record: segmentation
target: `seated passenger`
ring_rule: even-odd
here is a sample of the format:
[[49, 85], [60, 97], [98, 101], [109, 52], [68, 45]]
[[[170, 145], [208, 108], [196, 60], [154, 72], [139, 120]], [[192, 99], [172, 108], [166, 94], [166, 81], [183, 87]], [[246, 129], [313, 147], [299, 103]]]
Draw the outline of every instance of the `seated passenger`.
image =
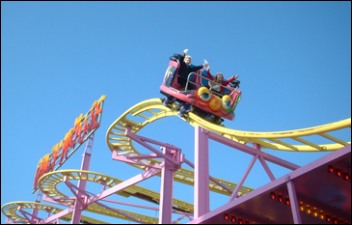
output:
[[217, 73], [214, 78], [211, 74], [208, 66], [208, 69], [202, 71], [202, 75], [209, 79], [208, 85], [209, 89], [218, 93], [222, 95], [223, 94], [225, 94], [225, 86], [232, 82], [238, 78], [238, 75], [230, 77], [229, 79], [225, 80], [223, 74], [220, 72]]
[[[195, 65], [191, 64], [191, 56], [189, 55], [187, 55], [188, 49], [184, 49], [182, 56], [181, 54], [174, 54], [170, 59], [174, 60], [178, 60], [180, 63], [180, 67], [178, 73], [178, 78], [177, 76], [178, 82], [181, 86], [181, 88], [185, 88], [186, 87], [187, 79], [189, 75], [191, 72], [195, 72], [203, 68], [206, 65], [193, 66]], [[190, 90], [195, 89], [195, 88], [193, 84], [189, 83], [187, 89]]]

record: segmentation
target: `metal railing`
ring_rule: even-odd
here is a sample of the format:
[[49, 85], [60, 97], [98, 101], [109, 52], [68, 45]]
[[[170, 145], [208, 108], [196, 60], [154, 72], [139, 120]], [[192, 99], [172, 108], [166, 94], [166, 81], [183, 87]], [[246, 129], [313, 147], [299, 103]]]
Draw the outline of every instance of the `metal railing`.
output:
[[[195, 72], [191, 72], [188, 76], [185, 88], [185, 92], [186, 90], [187, 92], [189, 83], [195, 86], [196, 88], [194, 89], [198, 90], [201, 87], [207, 87], [211, 92], [220, 97], [221, 97], [225, 94], [231, 95], [233, 93], [238, 89], [238, 87], [234, 88], [230, 86], [227, 85], [225, 86], [214, 81], [200, 74]], [[196, 77], [195, 82], [191, 80], [191, 77], [192, 75]], [[226, 91], [221, 92], [221, 88], [225, 89], [223, 90], [228, 90], [229, 93], [225, 93]], [[207, 85], [204, 85], [203, 83], [203, 79], [207, 81]], [[218, 87], [219, 89], [219, 91], [215, 90], [214, 87]]]

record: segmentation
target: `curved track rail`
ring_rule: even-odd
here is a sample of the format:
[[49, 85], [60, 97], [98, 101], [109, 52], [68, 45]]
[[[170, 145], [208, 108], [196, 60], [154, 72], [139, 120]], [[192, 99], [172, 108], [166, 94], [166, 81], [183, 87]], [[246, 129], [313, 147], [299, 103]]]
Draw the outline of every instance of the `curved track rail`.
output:
[[[205, 120], [193, 113], [189, 113], [189, 119], [181, 118], [193, 126], [200, 126], [206, 129], [219, 134], [225, 137], [241, 143], [254, 143], [258, 144], [263, 148], [286, 151], [314, 152], [321, 151], [334, 151], [350, 144], [350, 140], [343, 140], [328, 133], [334, 131], [346, 129], [351, 129], [351, 118], [332, 123], [301, 129], [272, 132], [256, 132], [235, 130], [211, 123]], [[176, 108], [170, 109], [162, 105], [161, 99], [157, 98], [144, 101], [130, 108], [117, 119], [113, 123], [109, 128], [106, 135], [106, 140], [111, 151], [116, 150], [122, 153], [139, 153], [134, 147], [130, 138], [127, 138], [124, 133], [125, 127], [130, 126], [132, 131], [136, 133], [149, 124], [159, 119], [171, 116], [177, 116], [177, 112]], [[328, 143], [317, 144], [307, 140], [304, 138], [314, 135], [325, 138]], [[291, 144], [292, 140], [300, 144]]]
[[[243, 144], [251, 143], [260, 145], [262, 148], [285, 151], [308, 152], [334, 151], [350, 144], [350, 141], [333, 134], [335, 132], [351, 128], [351, 118], [332, 123], [302, 129], [272, 132], [256, 132], [235, 130], [211, 123], [205, 120], [193, 113], [189, 113], [187, 118], [180, 118], [193, 126], [200, 126], [224, 137]], [[133, 140], [126, 135], [126, 127], [130, 128], [132, 133], [136, 134], [143, 128], [157, 120], [172, 116], [177, 116], [177, 106], [175, 102], [171, 109], [163, 105], [161, 99], [155, 98], [138, 103], [123, 113], [119, 118], [114, 121], [108, 129], [106, 135], [106, 139], [109, 149], [119, 155], [139, 155], [140, 153], [133, 145]], [[75, 202], [57, 189], [58, 184], [65, 181], [78, 180], [84, 180], [106, 185], [108, 187], [112, 187], [122, 182], [121, 180], [102, 174], [90, 171], [74, 170], [62, 170], [48, 173], [42, 176], [39, 182], [39, 189], [45, 194], [59, 203], [68, 206], [72, 206]], [[34, 202], [13, 202], [5, 204], [2, 208], [2, 212], [15, 223], [27, 223], [29, 219], [18, 214], [18, 210], [23, 209], [32, 209], [43, 210], [48, 213], [58, 213], [63, 210], [49, 205]], [[121, 210], [111, 210], [95, 203], [87, 207], [87, 211], [93, 212], [122, 219], [129, 220], [128, 216], [135, 218], [143, 223], [157, 223], [158, 219], [156, 218]], [[127, 197], [132, 196], [158, 204], [160, 201], [160, 194], [144, 188], [134, 185], [114, 194], [116, 194]], [[174, 180], [180, 182], [190, 185], [194, 185], [194, 171], [180, 167], [174, 174]], [[181, 212], [193, 213], [193, 205], [176, 199], [173, 199], [174, 209]], [[232, 195], [228, 190], [212, 181], [208, 184], [210, 190], [221, 194]], [[236, 188], [236, 184], [218, 178], [214, 178], [220, 183], [232, 190]], [[90, 218], [82, 215], [81, 222], [105, 224], [105, 222]], [[253, 190], [247, 187], [242, 187], [238, 193], [239, 197]], [[312, 136], [317, 136], [325, 142], [323, 143], [317, 143], [309, 140]], [[142, 159], [148, 161], [148, 164], [158, 165], [162, 162], [154, 159]], [[61, 218], [64, 220], [69, 221], [73, 215], [69, 214]], [[147, 169], [142, 164], [129, 164], [142, 169]]]
[[[41, 191], [49, 197], [55, 199], [59, 202], [70, 205], [74, 205], [74, 199], [68, 200], [67, 196], [58, 190], [57, 185], [63, 181], [73, 181], [84, 180], [97, 183], [101, 185], [105, 185], [105, 187], [110, 188], [124, 181], [104, 174], [99, 173], [90, 171], [74, 170], [61, 170], [52, 172], [46, 174], [41, 177], [38, 183]], [[116, 194], [126, 197], [134, 196], [158, 204], [160, 201], [160, 197], [159, 193], [134, 185], [126, 188], [122, 191], [115, 193]], [[173, 205], [174, 209], [184, 212], [193, 212], [193, 205], [186, 202], [175, 199], [173, 199]], [[91, 212], [96, 212], [95, 207], [91, 207]]]
[[[193, 113], [189, 113], [188, 118], [181, 118], [193, 126], [200, 126], [206, 129], [221, 135], [232, 140], [242, 143], [252, 143], [259, 144], [262, 148], [266, 148], [276, 150], [306, 152], [333, 151], [341, 148], [351, 143], [350, 140], [344, 140], [329, 133], [332, 132], [347, 129], [351, 129], [351, 119], [346, 119], [338, 122], [302, 129], [273, 132], [252, 132], [235, 130], [211, 123], [205, 120]], [[157, 98], [141, 102], [135, 105], [123, 113], [119, 118], [115, 120], [109, 128], [106, 134], [106, 141], [111, 151], [117, 151], [117, 154], [122, 155], [130, 154], [135, 155], [141, 154], [134, 146], [131, 138], [127, 137], [125, 133], [126, 127], [130, 127], [132, 132], [136, 134], [143, 128], [157, 120], [171, 116], [177, 116], [177, 106], [175, 103], [171, 109], [163, 105], [161, 99]], [[193, 171], [182, 168], [175, 172], [174, 180], [190, 185], [194, 185], [194, 175]], [[212, 191], [227, 195], [231, 194], [222, 187], [211, 181], [209, 187]], [[304, 138], [313, 136], [313, 135], [325, 138], [329, 143], [317, 144], [307, 140]], [[236, 186], [236, 184], [216, 178], [216, 180], [233, 190]], [[247, 187], [242, 187], [238, 195], [243, 195], [253, 190]], [[147, 163], [156, 165], [161, 162], [151, 159]], [[133, 166], [145, 169], [142, 165], [130, 164]], [[299, 146], [291, 144], [292, 141], [299, 142]]]
[[[53, 214], [59, 213], [64, 210], [50, 205], [34, 202], [12, 202], [5, 204], [2, 208], [2, 212], [15, 223], [29, 223], [28, 219], [23, 215], [19, 215], [18, 213], [19, 209], [20, 208], [24, 210], [29, 210], [36, 209], [43, 212]], [[82, 223], [95, 224], [108, 224], [106, 222], [89, 217], [85, 216], [81, 216], [81, 221]], [[71, 219], [72, 214], [70, 214], [65, 216], [61, 217], [61, 219], [66, 221], [70, 221]]]

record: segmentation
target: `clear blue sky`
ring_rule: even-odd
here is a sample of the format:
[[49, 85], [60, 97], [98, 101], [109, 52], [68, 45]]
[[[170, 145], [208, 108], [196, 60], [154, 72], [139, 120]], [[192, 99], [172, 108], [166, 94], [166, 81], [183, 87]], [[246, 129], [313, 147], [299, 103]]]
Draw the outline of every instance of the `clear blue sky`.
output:
[[[159, 90], [168, 62], [169, 56], [188, 47], [194, 64], [199, 65], [207, 58], [213, 72], [222, 71], [226, 77], [239, 73], [243, 95], [237, 108], [235, 121], [225, 121], [225, 126], [238, 130], [251, 131], [282, 131], [309, 127], [337, 121], [351, 117], [351, 2], [144, 2], [19, 2], [1, 1], [1, 206], [11, 201], [34, 201], [36, 196], [32, 191], [35, 170], [39, 160], [52, 149], [53, 145], [59, 142], [73, 125], [74, 119], [81, 113], [86, 113], [94, 102], [102, 95], [106, 95], [101, 126], [95, 136], [91, 169], [123, 180], [142, 172], [112, 159], [105, 138], [106, 130], [124, 111], [143, 100], [162, 97]], [[138, 134], [180, 147], [187, 158], [193, 161], [194, 128], [175, 117], [157, 121]], [[237, 183], [242, 175], [235, 172], [244, 170], [248, 164], [241, 161], [237, 152], [210, 141], [211, 175]], [[266, 150], [268, 152], [302, 166], [327, 154], [311, 153], [288, 153]], [[193, 204], [193, 187], [175, 184], [175, 197]], [[245, 186], [256, 188], [268, 182], [267, 176], [250, 175]], [[62, 168], [79, 170], [83, 146]], [[141, 183], [140, 186], [159, 192], [160, 178]], [[227, 198], [219, 197], [210, 201], [212, 209], [225, 203]], [[121, 201], [132, 202], [136, 200], [116, 197]], [[157, 216], [157, 212], [150, 212], [150, 216]], [[6, 220], [1, 213], [1, 223]], [[111, 218], [109, 222], [121, 222]]]

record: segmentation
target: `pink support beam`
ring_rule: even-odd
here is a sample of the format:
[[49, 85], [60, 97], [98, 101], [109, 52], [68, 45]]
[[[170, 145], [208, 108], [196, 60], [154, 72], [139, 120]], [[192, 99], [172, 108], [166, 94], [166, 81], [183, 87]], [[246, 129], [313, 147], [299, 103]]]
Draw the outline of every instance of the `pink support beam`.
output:
[[109, 199], [102, 199], [104, 200], [100, 200], [100, 202], [109, 202], [111, 203], [123, 205], [130, 206], [138, 208], [141, 208], [155, 211], [159, 211], [159, 207], [143, 206], [145, 205], [136, 204], [125, 202], [118, 201]]
[[172, 163], [175, 161], [167, 155], [165, 155], [147, 143], [145, 142], [147, 142], [161, 146], [168, 147], [173, 149], [177, 149], [177, 148], [171, 145], [164, 143], [159, 142], [148, 138], [137, 135], [131, 132], [131, 128], [130, 127], [126, 127], [125, 133], [126, 135], [127, 136], [131, 138], [135, 141], [148, 149], [156, 154], [158, 157], [163, 158], [166, 160], [167, 160]]
[[73, 207], [70, 207], [56, 214], [49, 217], [42, 222], [42, 223], [47, 224], [47, 223], [51, 223], [55, 220], [57, 220], [57, 219], [67, 215], [68, 214], [72, 213], [73, 209]]
[[64, 182], [66, 185], [75, 196], [75, 201], [79, 201], [81, 205], [84, 205], [84, 200], [82, 199], [86, 198], [83, 196], [86, 196], [86, 191], [84, 190], [78, 190], [78, 188], [70, 182], [67, 180], [67, 176], [64, 176]]
[[[271, 171], [265, 160], [263, 156], [259, 156], [259, 160], [263, 167], [269, 177], [271, 181], [275, 180], [275, 177]], [[261, 146], [258, 144], [254, 144], [254, 148], [258, 150], [259, 151], [261, 151]]]
[[[83, 190], [84, 193], [86, 188], [86, 183], [87, 181], [83, 179], [84, 180], [79, 180], [77, 186], [78, 187], [76, 200], [75, 203], [73, 212], [72, 221], [71, 219], [72, 224], [79, 224], [82, 212], [85, 207], [84, 206], [81, 201], [86, 198], [86, 195], [79, 191]], [[90, 160], [91, 159], [92, 147], [94, 136], [94, 132], [89, 138], [84, 152], [82, 157], [83, 157], [81, 165], [81, 170], [89, 170]]]
[[[118, 150], [114, 150], [112, 153], [112, 159], [117, 161], [121, 161], [129, 164], [133, 164], [143, 166], [147, 168], [151, 168], [160, 169], [160, 170], [162, 169], [161, 166], [148, 163], [140, 160], [143, 158], [137, 158], [139, 159], [129, 156], [131, 155], [118, 155]], [[155, 158], [155, 154], [151, 154], [146, 157], [142, 159], [158, 158], [160, 156], [156, 157]], [[133, 160], [129, 159], [132, 158], [133, 158]]]
[[63, 199], [56, 199], [48, 197], [46, 194], [44, 194], [42, 199], [43, 201], [59, 205], [64, 206], [66, 206], [67, 208], [68, 204], [67, 201], [70, 202], [70, 200], [74, 199], [76, 197], [66, 197]]
[[235, 189], [232, 194], [229, 201], [231, 201], [235, 199], [233, 198], [237, 198], [238, 195], [237, 195], [244, 182], [253, 166], [258, 157], [258, 155], [255, 155], [251, 161], [250, 165], [249, 166], [246, 170], [243, 177], [242, 178], [240, 182]]
[[90, 197], [89, 198], [86, 203], [87, 205], [90, 204], [91, 204], [101, 199], [103, 199], [113, 194], [126, 188], [136, 184], [144, 180], [148, 179], [153, 176], [161, 172], [157, 169], [148, 169], [148, 170], [129, 179], [112, 187], [109, 189]]
[[[137, 164], [141, 162], [137, 161], [133, 161], [133, 159], [140, 160], [140, 159], [159, 158], [163, 158], [163, 163], [159, 167], [162, 171], [161, 191], [160, 196], [161, 201], [160, 206], [159, 223], [164, 224], [171, 224], [172, 220], [172, 205], [173, 190], [174, 172], [180, 168], [181, 164], [184, 160], [184, 156], [181, 154], [181, 150], [171, 145], [164, 143], [159, 142], [145, 137], [139, 136], [131, 132], [131, 128], [127, 127], [125, 131], [126, 136], [127, 136], [148, 149], [154, 153], [149, 155], [129, 156], [128, 155], [123, 157], [117, 155], [116, 151], [113, 152], [113, 158], [123, 161], [132, 161]], [[151, 143], [162, 147], [163, 151], [162, 153], [147, 143]], [[149, 167], [153, 167], [153, 165], [146, 165]]]
[[[219, 186], [223, 188], [230, 193], [234, 192], [231, 190], [233, 189], [230, 189], [227, 185], [223, 184], [215, 179], [214, 177], [210, 176], [209, 175], [209, 179]], [[192, 168], [194, 169], [194, 164], [189, 161], [190, 160], [184, 159], [184, 162]]]
[[221, 143], [229, 146], [238, 150], [254, 155], [258, 154], [259, 156], [264, 158], [266, 160], [286, 168], [292, 170], [299, 169], [297, 168], [301, 167], [295, 164], [279, 158], [264, 152], [260, 151], [257, 150], [259, 149], [254, 149], [246, 145], [239, 143], [215, 133], [211, 132], [207, 134], [209, 138]]
[[195, 130], [195, 158], [194, 156], [195, 161], [194, 176], [195, 176], [194, 181], [194, 217], [195, 219], [209, 212], [209, 165], [208, 160], [209, 162], [208, 143], [208, 133], [202, 128], [196, 125]]
[[259, 160], [263, 167], [265, 171], [269, 177], [271, 181], [275, 180], [275, 176], [274, 175], [271, 171], [265, 160], [261, 155], [259, 158]]
[[297, 224], [302, 224], [301, 218], [300, 215], [300, 210], [299, 212], [297, 197], [294, 185], [292, 181], [290, 179], [287, 183], [287, 187], [290, 201], [291, 209], [294, 223]]
[[[269, 224], [280, 220], [282, 224], [287, 223], [305, 223], [305, 221], [309, 224], [327, 222], [325, 221], [316, 222], [320, 220], [312, 216], [307, 216], [301, 213], [298, 206], [299, 200], [303, 199], [303, 201], [310, 200], [314, 202], [320, 202], [322, 206], [326, 207], [327, 211], [331, 210], [330, 203], [331, 199], [335, 199], [336, 193], [340, 193], [344, 197], [339, 200], [341, 204], [336, 212], [341, 215], [346, 215], [344, 219], [350, 225], [350, 183], [344, 181], [327, 171], [329, 165], [334, 164], [346, 167], [350, 166], [351, 152], [351, 144], [340, 149], [309, 164], [299, 168], [286, 175], [276, 179], [265, 185], [248, 193], [235, 201], [231, 201], [224, 205], [188, 223], [189, 224], [213, 224], [218, 222], [219, 220], [224, 222], [223, 215], [232, 212], [243, 209], [248, 217], [252, 215], [258, 218], [258, 223]], [[291, 210], [271, 210], [278, 205], [275, 201], [270, 203], [264, 204], [268, 199], [269, 194], [279, 188], [285, 191], [286, 186], [291, 206]], [[308, 179], [314, 181], [318, 186], [311, 185], [305, 181]], [[345, 185], [341, 185], [340, 182], [344, 182]], [[318, 193], [322, 190], [326, 191], [322, 193]], [[310, 197], [304, 197], [310, 194]], [[284, 208], [288, 206], [281, 205]]]
[[[36, 219], [38, 216], [38, 209], [36, 208], [34, 208], [32, 212], [32, 216], [30, 222], [31, 224], [36, 223]], [[37, 196], [35, 202], [40, 203], [42, 199], [43, 195], [41, 191], [39, 190], [37, 194]]]
[[[6, 224], [15, 224], [15, 223], [14, 221], [7, 217], [6, 218], [5, 222], [6, 220]], [[16, 223], [20, 223], [20, 222], [25, 223], [28, 221], [17, 221]]]
[[103, 208], [105, 208], [110, 210], [116, 213], [124, 216], [132, 221], [139, 223], [141, 223], [141, 221], [139, 219], [135, 218], [132, 216], [131, 216], [127, 213], [125, 213], [125, 212], [111, 207], [107, 205], [103, 204], [99, 202], [94, 203], [102, 207]]
[[[174, 164], [166, 160], [164, 160], [164, 166], [162, 170], [162, 176], [160, 194], [160, 198], [161, 200], [160, 205], [159, 224], [171, 224], [172, 220], [172, 206], [173, 186], [173, 182]], [[163, 148], [163, 152], [165, 155], [169, 153], [170, 150], [164, 147]]]
[[19, 205], [18, 210], [27, 221], [30, 221], [30, 217], [28, 217], [32, 215], [21, 208], [23, 207], [21, 205], [20, 207]]

